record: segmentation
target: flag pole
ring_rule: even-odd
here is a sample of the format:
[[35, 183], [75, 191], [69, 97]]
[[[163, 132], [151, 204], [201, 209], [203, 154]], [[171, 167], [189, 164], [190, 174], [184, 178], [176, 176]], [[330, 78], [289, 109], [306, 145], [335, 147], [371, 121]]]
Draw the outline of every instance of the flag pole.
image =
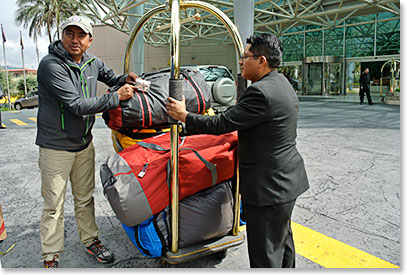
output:
[[20, 30], [20, 43], [21, 47], [22, 63], [24, 79], [24, 95], [28, 94], [27, 93], [27, 92], [26, 75], [24, 61], [24, 56], [23, 51], [24, 49], [22, 37], [22, 33]]
[[9, 105], [9, 108], [12, 109], [11, 100], [10, 91], [8, 75], [7, 63], [6, 62], [5, 45], [6, 39], [3, 28], [3, 25], [1, 24], [2, 33], [3, 49], [3, 53], [5, 66], [6, 76], [7, 89]]

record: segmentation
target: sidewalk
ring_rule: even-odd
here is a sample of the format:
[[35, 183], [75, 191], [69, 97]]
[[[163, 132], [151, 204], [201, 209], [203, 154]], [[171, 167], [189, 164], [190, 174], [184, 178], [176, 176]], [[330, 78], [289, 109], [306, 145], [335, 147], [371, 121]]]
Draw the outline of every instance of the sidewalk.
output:
[[[372, 106], [346, 102], [331, 102], [324, 100], [300, 100], [297, 147], [304, 159], [310, 183], [310, 189], [297, 200], [293, 215], [293, 221], [373, 255], [396, 265], [401, 265], [400, 222], [400, 106], [377, 104]], [[0, 257], [3, 268], [34, 268], [41, 267], [39, 224], [42, 207], [40, 175], [38, 165], [38, 147], [34, 145], [36, 129], [32, 128], [0, 130], [0, 201], [2, 205], [8, 238], [0, 245], [1, 252], [15, 243], [16, 245], [9, 253]], [[66, 194], [65, 213], [65, 249], [60, 266], [66, 268], [101, 268], [106, 267], [129, 268], [161, 268], [160, 259], [150, 259], [143, 257], [128, 239], [102, 191], [99, 173], [99, 168], [109, 155], [114, 153], [110, 137], [110, 130], [101, 123], [93, 130], [96, 153], [96, 181], [95, 198], [97, 222], [99, 226], [101, 239], [115, 254], [117, 260], [111, 265], [103, 265], [87, 254], [78, 239], [77, 228], [73, 210], [73, 199], [70, 186]], [[223, 268], [245, 268], [249, 266], [246, 244], [229, 250], [226, 258], [222, 261], [209, 257], [186, 263], [178, 267]], [[323, 267], [301, 256], [297, 250], [297, 267], [306, 269]]]

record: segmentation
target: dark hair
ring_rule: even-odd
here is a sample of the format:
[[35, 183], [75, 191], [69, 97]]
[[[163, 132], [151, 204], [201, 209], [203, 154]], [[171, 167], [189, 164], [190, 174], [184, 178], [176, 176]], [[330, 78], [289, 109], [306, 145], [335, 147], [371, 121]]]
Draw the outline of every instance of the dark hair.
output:
[[251, 44], [249, 49], [254, 55], [258, 55], [265, 56], [267, 60], [268, 64], [270, 68], [278, 68], [282, 61], [283, 49], [281, 42], [278, 38], [270, 34], [266, 33], [259, 34], [253, 35], [247, 38], [246, 41], [247, 44]]

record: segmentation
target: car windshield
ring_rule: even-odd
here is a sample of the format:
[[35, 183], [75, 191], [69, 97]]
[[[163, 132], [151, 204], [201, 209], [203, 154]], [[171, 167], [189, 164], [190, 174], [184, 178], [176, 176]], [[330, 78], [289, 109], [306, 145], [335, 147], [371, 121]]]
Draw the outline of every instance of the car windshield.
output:
[[226, 69], [217, 67], [201, 67], [203, 68], [199, 68], [199, 70], [204, 76], [205, 81], [215, 81], [219, 78], [228, 78], [232, 80], [233, 80], [229, 73]]

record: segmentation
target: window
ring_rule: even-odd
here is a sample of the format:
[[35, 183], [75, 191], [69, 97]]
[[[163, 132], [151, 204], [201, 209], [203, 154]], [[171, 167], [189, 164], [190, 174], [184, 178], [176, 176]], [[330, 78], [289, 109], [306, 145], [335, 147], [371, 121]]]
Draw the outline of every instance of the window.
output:
[[233, 79], [230, 74], [226, 69], [218, 67], [202, 67], [198, 70], [203, 74], [205, 81], [215, 81], [219, 78], [228, 78], [232, 80], [234, 80]]

